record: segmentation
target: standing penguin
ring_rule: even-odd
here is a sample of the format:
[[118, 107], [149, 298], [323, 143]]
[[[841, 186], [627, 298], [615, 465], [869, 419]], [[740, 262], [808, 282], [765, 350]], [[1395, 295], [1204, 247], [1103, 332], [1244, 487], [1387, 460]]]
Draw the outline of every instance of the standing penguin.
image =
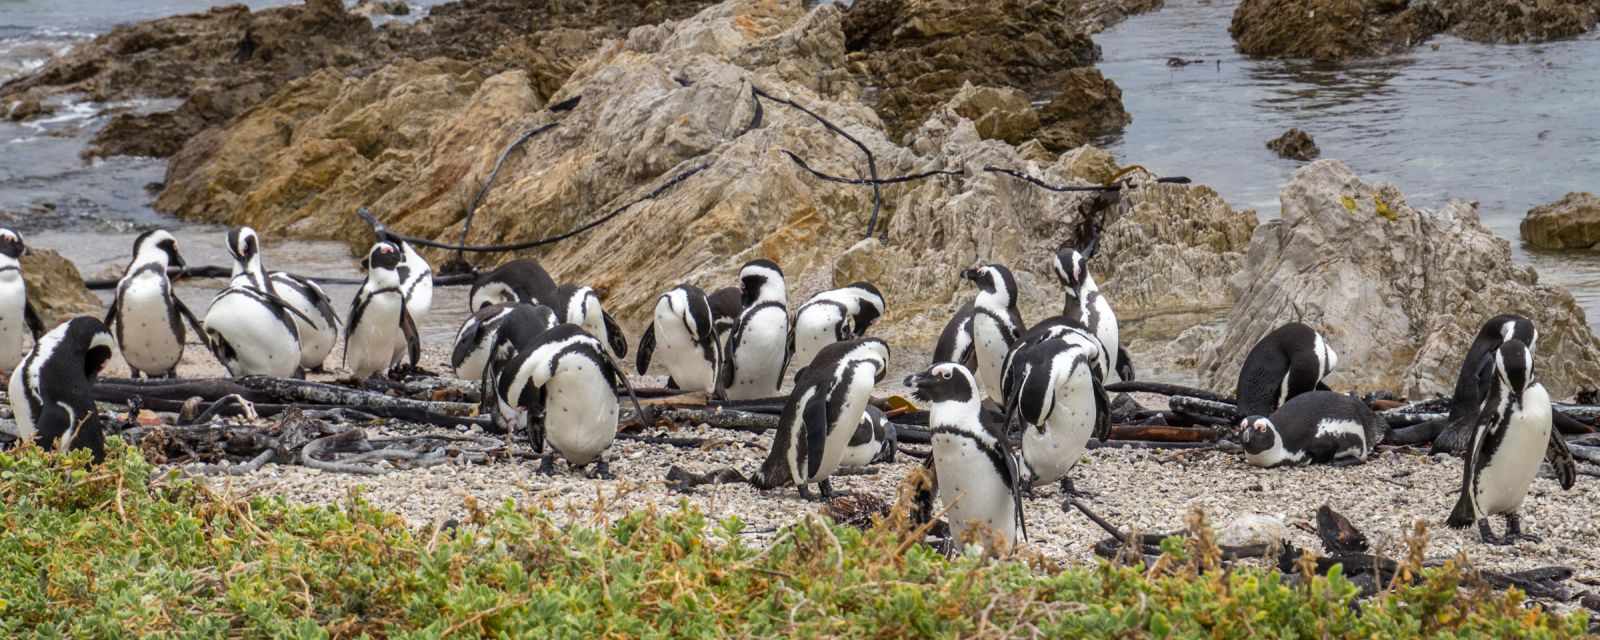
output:
[[833, 343], [864, 336], [871, 325], [883, 314], [885, 307], [883, 296], [875, 286], [866, 282], [856, 282], [841, 288], [824, 291], [813, 296], [797, 309], [789, 336], [791, 359], [801, 367], [807, 366], [821, 348]]
[[91, 391], [96, 379], [116, 348], [113, 337], [100, 320], [90, 317], [78, 317], [65, 322], [41, 337], [24, 359], [9, 383], [9, 396], [20, 439], [32, 439], [42, 447], [63, 450], [86, 448], [92, 451], [96, 462], [104, 459], [104, 436]]
[[204, 319], [205, 342], [232, 376], [263, 375], [282, 377], [301, 376], [302, 372], [297, 320], [313, 322], [279, 296], [264, 266], [258, 237], [250, 227], [239, 227], [228, 233], [228, 248], [234, 259], [234, 277], [229, 286], [214, 297]]
[[932, 433], [932, 463], [937, 495], [946, 508], [953, 540], [992, 550], [987, 540], [971, 540], [977, 533], [969, 534], [975, 527], [982, 527], [999, 536], [1005, 546], [1015, 545], [1019, 532], [1026, 537], [1021, 494], [1023, 479], [1003, 434], [982, 422], [978, 383], [965, 367], [954, 363], [936, 363], [926, 371], [906, 378], [905, 385], [914, 389], [914, 397], [930, 404], [929, 428]]
[[1073, 492], [1068, 474], [1084, 454], [1089, 438], [1107, 439], [1111, 430], [1110, 403], [1098, 359], [1103, 355], [1096, 340], [1080, 342], [1053, 339], [1022, 347], [1011, 362], [1007, 382], [1006, 413], [1009, 422], [1020, 422], [1022, 426], [1022, 455], [1027, 487], [1061, 480], [1063, 492]]
[[407, 306], [400, 270], [406, 261], [404, 251], [395, 244], [381, 241], [372, 247], [365, 260], [367, 273], [365, 281], [353, 300], [345, 335], [344, 364], [358, 380], [388, 371], [393, 361], [393, 354], [397, 347], [406, 350], [411, 367], [415, 366], [420, 355], [420, 345], [415, 324]]
[[895, 427], [883, 411], [869, 404], [848, 444], [840, 463], [842, 468], [864, 468], [873, 463], [893, 463], [896, 450], [898, 435]]
[[806, 485], [817, 483], [824, 499], [834, 494], [829, 478], [840, 466], [865, 412], [872, 390], [886, 373], [890, 350], [884, 341], [872, 337], [831, 344], [820, 351], [811, 364], [800, 372], [784, 406], [769, 454], [751, 481], [756, 487], [765, 490], [793, 483], [803, 498], [813, 498]]
[[554, 307], [560, 312], [565, 322], [583, 327], [585, 331], [605, 344], [611, 357], [619, 359], [626, 357], [628, 347], [627, 339], [614, 317], [604, 310], [598, 294], [591, 287], [574, 285], [563, 285], [557, 288], [558, 306]]
[[962, 271], [962, 278], [974, 282], [979, 290], [974, 300], [974, 315], [972, 323], [972, 333], [977, 364], [977, 376], [984, 394], [997, 405], [1003, 405], [1004, 401], [1002, 390], [1003, 360], [1025, 328], [1018, 307], [1018, 294], [1015, 280], [1007, 267], [995, 264]]
[[734, 400], [772, 397], [779, 392], [789, 360], [789, 322], [785, 282], [780, 267], [770, 260], [760, 259], [746, 264], [740, 271], [743, 311], [726, 344], [725, 361], [721, 374], [728, 398]]
[[[613, 441], [617, 432], [619, 408], [614, 389], [620, 385], [632, 390], [623, 371], [606, 352], [606, 346], [577, 325], [565, 324], [543, 332], [529, 350], [514, 357], [501, 371], [499, 386], [507, 390], [507, 397], [519, 399], [513, 409], [523, 415], [518, 421], [528, 424], [533, 450], [543, 453], [546, 441], [574, 467], [582, 467], [594, 462], [596, 477], [609, 478], [610, 474], [601, 454]], [[543, 474], [554, 472], [553, 455], [544, 455], [540, 470]]]
[[1131, 381], [1134, 377], [1131, 362], [1124, 362], [1125, 353], [1119, 341], [1119, 329], [1116, 316], [1109, 302], [1100, 291], [1093, 277], [1088, 271], [1085, 257], [1074, 248], [1061, 248], [1054, 257], [1054, 270], [1066, 291], [1063, 315], [1076, 319], [1082, 326], [1088, 328], [1100, 342], [1105, 353], [1102, 359], [1106, 371], [1116, 373], [1121, 379]]
[[17, 368], [27, 351], [27, 342], [30, 337], [36, 342], [44, 332], [44, 326], [27, 295], [26, 286], [20, 266], [20, 258], [27, 252], [22, 237], [11, 229], [0, 229], [0, 373], [8, 375]]
[[1388, 430], [1387, 424], [1359, 399], [1329, 391], [1313, 391], [1297, 395], [1277, 409], [1270, 417], [1250, 416], [1243, 419], [1240, 426], [1246, 461], [1255, 466], [1266, 468], [1314, 463], [1330, 463], [1336, 465], [1360, 464], [1382, 442]]
[[[1518, 538], [1538, 542], [1539, 536], [1522, 531], [1519, 510], [1543, 460], [1548, 458], [1556, 472], [1563, 489], [1570, 489], [1576, 481], [1576, 464], [1564, 440], [1552, 428], [1553, 411], [1549, 395], [1542, 385], [1534, 381], [1533, 353], [1525, 344], [1515, 337], [1504, 342], [1484, 366], [1493, 372], [1482, 376], [1490, 380], [1465, 462], [1460, 496], [1446, 523], [1453, 528], [1466, 528], [1476, 521], [1482, 542], [1498, 545], [1513, 544]], [[1493, 535], [1487, 518], [1491, 515], [1503, 515], [1506, 521], [1505, 537]]]
[[738, 287], [724, 287], [707, 296], [717, 337], [717, 342], [726, 349], [728, 335], [732, 332], [743, 310], [742, 301], [742, 290]]
[[1238, 378], [1235, 395], [1239, 414], [1247, 416], [1269, 416], [1293, 396], [1327, 387], [1321, 381], [1337, 366], [1337, 354], [1319, 333], [1304, 323], [1294, 322], [1281, 326], [1258, 341], [1247, 355]]
[[1432, 453], [1463, 452], [1469, 445], [1478, 421], [1478, 412], [1482, 407], [1494, 375], [1493, 366], [1486, 366], [1495, 356], [1502, 344], [1514, 339], [1525, 344], [1530, 353], [1536, 353], [1538, 333], [1532, 321], [1520, 315], [1504, 314], [1490, 319], [1481, 327], [1463, 360], [1444, 429], [1433, 441]]
[[932, 363], [951, 362], [961, 364], [971, 370], [976, 368], [973, 346], [974, 342], [972, 325], [975, 314], [973, 302], [967, 301], [946, 324], [936, 344], [933, 355]]
[[342, 323], [332, 304], [332, 300], [319, 285], [308, 278], [280, 271], [270, 273], [269, 278], [277, 294], [296, 312], [295, 320], [301, 346], [301, 367], [309, 371], [323, 371], [326, 359], [336, 344], [342, 331]]
[[471, 311], [495, 304], [517, 302], [544, 305], [559, 309], [558, 287], [553, 279], [537, 260], [525, 258], [511, 261], [477, 278], [469, 292], [469, 303]]
[[463, 380], [477, 380], [481, 378], [491, 352], [494, 347], [500, 324], [520, 303], [503, 303], [480, 308], [466, 318], [457, 332], [451, 355], [451, 367], [455, 374]]
[[[479, 379], [481, 392], [481, 413], [491, 415], [494, 425], [506, 433], [518, 433], [528, 429], [528, 414], [517, 410], [518, 404], [526, 404], [519, 394], [514, 396], [507, 386], [515, 378], [502, 376], [501, 372], [513, 358], [532, 350], [544, 333], [562, 324], [555, 312], [547, 306], [516, 303], [507, 306], [510, 311], [494, 322], [493, 335], [486, 339], [486, 356]], [[524, 388], [520, 393], [531, 393], [532, 389]], [[496, 308], [487, 307], [479, 312]]]
[[660, 296], [654, 310], [652, 324], [641, 337], [638, 345], [637, 370], [640, 375], [645, 375], [658, 341], [662, 352], [661, 362], [669, 372], [669, 387], [703, 391], [723, 397], [720, 368], [723, 364], [722, 345], [718, 342], [713, 323], [711, 307], [703, 291], [689, 284], [683, 284]]
[[118, 284], [104, 323], [113, 334], [134, 377], [175, 377], [175, 370], [185, 350], [186, 324], [204, 339], [205, 334], [194, 315], [177, 295], [167, 274], [168, 266], [185, 267], [185, 262], [177, 250], [175, 238], [166, 230], [154, 230], [143, 233], [135, 239], [131, 262]]
[[[415, 322], [420, 323], [430, 313], [433, 294], [432, 270], [431, 266], [406, 239], [393, 233], [367, 209], [362, 208], [356, 213], [371, 226], [377, 236], [377, 242], [388, 242], [399, 247], [404, 257], [397, 271], [401, 280], [400, 288], [406, 300], [407, 310]], [[394, 359], [397, 364], [406, 353], [404, 347], [397, 347]]]

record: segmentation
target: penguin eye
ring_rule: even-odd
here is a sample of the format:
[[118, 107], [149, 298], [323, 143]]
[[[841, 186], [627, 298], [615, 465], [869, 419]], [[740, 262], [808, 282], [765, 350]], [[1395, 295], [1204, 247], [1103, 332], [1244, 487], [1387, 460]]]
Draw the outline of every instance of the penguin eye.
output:
[[941, 378], [947, 380], [951, 378], [952, 374], [949, 369], [941, 370], [939, 374]]

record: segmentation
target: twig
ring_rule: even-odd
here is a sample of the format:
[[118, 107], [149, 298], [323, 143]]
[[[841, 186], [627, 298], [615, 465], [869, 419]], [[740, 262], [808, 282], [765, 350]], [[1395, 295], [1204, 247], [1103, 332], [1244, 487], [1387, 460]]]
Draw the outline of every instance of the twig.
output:
[[[1107, 185], [1067, 186], [1053, 185], [1023, 173], [1009, 169], [991, 166], [984, 166], [983, 171], [1004, 174], [1053, 192], [1095, 192], [1118, 191], [1127, 188], [1124, 183], [1116, 182]], [[1192, 181], [1186, 177], [1164, 177], [1155, 179], [1157, 183], [1174, 184], [1188, 184]]]

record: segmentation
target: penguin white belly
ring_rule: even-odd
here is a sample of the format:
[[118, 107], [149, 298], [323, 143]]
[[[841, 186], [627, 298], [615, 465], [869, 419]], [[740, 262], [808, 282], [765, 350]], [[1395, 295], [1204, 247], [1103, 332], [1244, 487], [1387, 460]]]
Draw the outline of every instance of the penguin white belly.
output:
[[35, 430], [33, 416], [26, 395], [27, 391], [25, 371], [18, 371], [9, 379], [8, 390], [8, 396], [16, 425], [15, 431], [12, 435], [23, 441], [30, 441], [34, 439]]
[[728, 399], [735, 400], [770, 397], [776, 395], [782, 383], [782, 371], [787, 349], [788, 331], [788, 313], [781, 307], [774, 306], [752, 313], [740, 334], [740, 343], [734, 353], [735, 377], [727, 390]]
[[978, 314], [973, 323], [976, 356], [979, 382], [987, 398], [998, 404], [1003, 404], [1002, 395], [1001, 375], [1003, 360], [1009, 349], [1001, 327], [994, 320], [983, 314]]
[[617, 399], [604, 376], [588, 358], [568, 357], [561, 359], [557, 372], [545, 386], [545, 437], [547, 442], [557, 450], [573, 465], [582, 466], [594, 461], [611, 445], [617, 432], [619, 408]]
[[961, 540], [966, 532], [975, 527], [986, 527], [1005, 538], [1008, 543], [1015, 543], [1016, 537], [1014, 501], [1001, 476], [1002, 471], [997, 472], [988, 455], [970, 437], [948, 434], [937, 434], [932, 437], [933, 450], [939, 483], [938, 492], [940, 500], [945, 507], [953, 539]]
[[168, 301], [163, 291], [162, 278], [154, 273], [135, 277], [121, 292], [121, 307], [118, 319], [121, 337], [120, 348], [125, 360], [131, 368], [150, 375], [163, 375], [173, 370], [181, 359], [185, 347], [173, 331], [169, 313]]
[[830, 425], [825, 441], [821, 462], [817, 469], [817, 473], [805, 481], [812, 483], [819, 482], [828, 478], [839, 469], [850, 440], [862, 418], [875, 381], [872, 376], [871, 366], [858, 367], [848, 389], [844, 391], [847, 395], [836, 422]]
[[837, 335], [835, 327], [844, 320], [842, 309], [832, 305], [814, 305], [807, 308], [795, 320], [795, 351], [791, 359], [795, 367], [803, 368], [809, 365], [821, 349], [836, 342]]
[[0, 371], [8, 374], [17, 368], [28, 351], [28, 344], [31, 334], [25, 321], [26, 288], [20, 273], [16, 271], [0, 272]]
[[1087, 375], [1079, 375], [1073, 380], [1057, 389], [1054, 407], [1046, 423], [1043, 433], [1034, 428], [1025, 428], [1022, 440], [1022, 453], [1027, 467], [1032, 473], [1031, 482], [1035, 485], [1054, 482], [1066, 476], [1082, 457], [1095, 425], [1096, 411], [1092, 385]]
[[314, 302], [306, 297], [296, 288], [280, 284], [274, 287], [278, 295], [292, 307], [309, 318], [316, 320], [315, 324], [309, 323], [298, 317], [293, 317], [299, 335], [300, 347], [300, 365], [306, 369], [316, 369], [322, 367], [325, 360], [334, 347], [337, 340], [337, 327], [327, 325]]
[[426, 260], [407, 242], [403, 246], [405, 254], [405, 264], [409, 268], [411, 277], [404, 284], [407, 291], [407, 309], [412, 317], [419, 325], [430, 312], [433, 295], [433, 287], [431, 267]]
[[392, 363], [396, 348], [405, 349], [405, 339], [400, 328], [401, 298], [397, 294], [387, 293], [372, 297], [363, 310], [359, 324], [350, 328], [347, 347], [347, 366], [357, 378], [364, 378], [386, 371]]
[[1321, 419], [1317, 424], [1316, 438], [1320, 440], [1325, 439], [1335, 439], [1345, 435], [1350, 435], [1356, 437], [1358, 443], [1334, 452], [1332, 460], [1346, 459], [1364, 459], [1367, 452], [1366, 447], [1360, 443], [1365, 443], [1365, 427], [1359, 423], [1351, 420], [1333, 419]]
[[1105, 371], [1112, 375], [1116, 375], [1117, 366], [1119, 362], [1119, 327], [1114, 313], [1108, 301], [1104, 297], [1096, 295], [1095, 307], [1098, 318], [1098, 325], [1095, 329], [1095, 336], [1102, 343], [1106, 357]]
[[[1519, 509], [1540, 467], [1549, 441], [1552, 417], [1548, 396], [1541, 386], [1536, 385], [1527, 391], [1523, 408], [1513, 414], [1507, 427], [1508, 431], [1494, 454], [1481, 469], [1476, 486], [1480, 515], [1514, 513]], [[1527, 402], [1527, 397], [1536, 393], [1544, 397], [1544, 403]]]
[[874, 439], [859, 445], [847, 445], [838, 465], [843, 468], [864, 468], [870, 465], [872, 460], [881, 449], [882, 443]]
[[656, 338], [660, 360], [681, 390], [714, 392], [716, 385], [716, 372], [712, 363], [707, 361], [684, 325], [684, 319], [666, 304], [657, 306], [655, 318]]
[[208, 332], [215, 332], [235, 351], [234, 361], [224, 363], [232, 376], [263, 375], [290, 378], [299, 366], [300, 352], [296, 336], [279, 319], [272, 308], [245, 293], [226, 292], [209, 307], [203, 324]]

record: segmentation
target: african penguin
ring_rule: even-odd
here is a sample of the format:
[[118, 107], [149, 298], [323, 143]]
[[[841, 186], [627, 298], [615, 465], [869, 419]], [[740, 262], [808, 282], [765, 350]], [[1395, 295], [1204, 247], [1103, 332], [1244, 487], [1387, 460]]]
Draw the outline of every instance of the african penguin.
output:
[[745, 264], [740, 271], [743, 311], [728, 338], [725, 350], [725, 360], [721, 373], [728, 399], [737, 400], [773, 397], [779, 392], [789, 360], [789, 322], [785, 281], [781, 269], [771, 260], [759, 259]]
[[43, 323], [29, 299], [19, 260], [27, 252], [22, 237], [16, 232], [9, 229], [0, 229], [0, 374], [8, 375], [17, 368], [27, 351], [29, 339], [37, 341], [44, 332]]
[[[543, 453], [546, 442], [575, 468], [595, 463], [597, 477], [610, 477], [601, 454], [613, 441], [617, 432], [619, 411], [615, 387], [628, 384], [625, 374], [608, 354], [604, 344], [577, 325], [564, 324], [542, 333], [529, 349], [517, 355], [503, 367], [498, 385], [507, 391], [507, 397], [519, 399], [512, 409], [522, 415], [516, 421], [528, 425], [530, 440], [535, 451]], [[541, 472], [553, 472], [553, 457], [545, 455]]]
[[[404, 297], [407, 314], [410, 318], [413, 327], [418, 326], [431, 311], [433, 288], [431, 265], [408, 243], [386, 233], [380, 235], [380, 241], [386, 240], [400, 248], [403, 258], [396, 270], [399, 277], [399, 288]], [[390, 364], [391, 369], [399, 367], [404, 363], [407, 369], [416, 370], [419, 357], [411, 348], [411, 344], [406, 341], [396, 341]]]
[[870, 283], [857, 282], [844, 287], [821, 292], [813, 296], [796, 310], [789, 337], [791, 360], [801, 367], [807, 366], [820, 349], [829, 344], [864, 336], [869, 328], [884, 312], [885, 304], [881, 292]]
[[1024, 331], [1016, 340], [1002, 362], [1002, 392], [1004, 398], [1011, 398], [1014, 394], [1015, 375], [1018, 370], [1016, 366], [1017, 356], [1030, 347], [1050, 341], [1061, 341], [1076, 345], [1088, 350], [1090, 356], [1088, 361], [1095, 374], [1103, 381], [1109, 379], [1109, 371], [1104, 364], [1105, 351], [1098, 338], [1075, 317], [1063, 315], [1045, 319]]
[[968, 301], [952, 316], [943, 329], [935, 347], [932, 362], [936, 364], [942, 362], [952, 362], [961, 364], [971, 370], [976, 369], [976, 362], [974, 357], [972, 324], [975, 313], [973, 302]]
[[501, 303], [481, 308], [466, 317], [456, 334], [451, 357], [451, 366], [454, 373], [463, 380], [480, 380], [495, 343], [500, 323], [510, 314], [512, 310], [523, 303]]
[[228, 232], [228, 247], [234, 261], [234, 276], [229, 286], [213, 298], [204, 318], [205, 342], [232, 377], [262, 375], [282, 377], [303, 375], [297, 320], [312, 322], [276, 293], [276, 288], [264, 267], [259, 238], [250, 227], [239, 227]]
[[813, 498], [806, 485], [818, 484], [823, 498], [833, 497], [830, 476], [838, 470], [857, 431], [875, 386], [885, 376], [890, 353], [887, 343], [877, 338], [860, 338], [827, 346], [797, 376], [794, 388], [787, 397], [769, 453], [751, 482], [762, 490], [794, 484], [803, 498]]
[[83, 448], [91, 450], [97, 462], [104, 459], [104, 436], [91, 391], [97, 377], [116, 349], [113, 337], [101, 321], [91, 317], [75, 317], [42, 336], [22, 361], [9, 383], [9, 397], [16, 423], [18, 439], [32, 439], [45, 449], [64, 450]]
[[[1553, 411], [1548, 393], [1542, 385], [1534, 381], [1533, 353], [1523, 342], [1513, 337], [1502, 344], [1484, 365], [1494, 372], [1486, 375], [1490, 380], [1465, 462], [1460, 496], [1446, 523], [1451, 527], [1464, 528], [1476, 522], [1482, 542], [1499, 545], [1511, 544], [1520, 539], [1539, 541], [1539, 537], [1521, 530], [1519, 511], [1543, 460], [1549, 459], [1564, 489], [1569, 489], [1575, 482], [1576, 466], [1564, 439], [1552, 428]], [[1492, 515], [1504, 515], [1507, 533], [1502, 537], [1493, 535], [1487, 518]]]
[[1302, 323], [1292, 322], [1275, 329], [1256, 343], [1247, 355], [1240, 371], [1235, 393], [1238, 413], [1245, 416], [1268, 416], [1289, 399], [1299, 394], [1326, 387], [1321, 381], [1337, 366], [1337, 354], [1320, 333]]
[[1025, 328], [1018, 309], [1018, 293], [1016, 283], [1009, 269], [996, 263], [962, 271], [962, 278], [972, 282], [979, 288], [974, 300], [974, 313], [972, 331], [977, 367], [976, 373], [982, 390], [989, 400], [1001, 406], [1004, 402], [1002, 390], [1003, 359]]
[[525, 258], [511, 261], [479, 277], [472, 286], [469, 293], [470, 311], [494, 304], [516, 302], [544, 305], [559, 309], [558, 287], [553, 279], [537, 260]]
[[1294, 396], [1268, 417], [1255, 415], [1244, 418], [1240, 424], [1240, 438], [1244, 448], [1246, 461], [1252, 465], [1265, 468], [1321, 463], [1344, 465], [1361, 463], [1385, 437], [1388, 430], [1387, 424], [1359, 399], [1329, 391], [1312, 391]]
[[996, 550], [987, 533], [997, 536], [1005, 547], [1016, 544], [1019, 532], [1025, 537], [1021, 492], [1023, 479], [1003, 433], [980, 420], [981, 404], [978, 383], [964, 366], [947, 362], [935, 364], [926, 371], [906, 378], [905, 385], [914, 389], [914, 397], [930, 404], [931, 458], [938, 498], [945, 506], [953, 540], [978, 547], [986, 552]]
[[1103, 440], [1109, 437], [1111, 428], [1110, 401], [1104, 386], [1104, 374], [1098, 361], [1103, 355], [1096, 339], [1088, 335], [1089, 340], [1074, 342], [1062, 339], [1046, 340], [1019, 348], [1010, 362], [1007, 381], [1006, 412], [1008, 423], [1021, 423], [1023, 474], [1026, 486], [1035, 486], [1060, 480], [1064, 491], [1072, 491], [1066, 476], [1083, 455], [1091, 437]]
[[626, 338], [615, 318], [603, 309], [599, 296], [592, 288], [586, 286], [570, 285], [563, 285], [557, 288], [557, 307], [565, 322], [583, 327], [585, 331], [605, 344], [609, 354], [614, 358], [620, 359], [626, 356], [628, 347]]
[[1104, 351], [1103, 363], [1106, 371], [1115, 373], [1124, 380], [1133, 380], [1131, 363], [1124, 364], [1120, 355], [1126, 351], [1121, 350], [1117, 318], [1109, 302], [1101, 292], [1095, 280], [1088, 270], [1085, 256], [1075, 249], [1063, 247], [1054, 258], [1055, 272], [1066, 291], [1063, 315], [1077, 319], [1081, 325], [1089, 329], [1101, 343]]
[[863, 468], [875, 463], [893, 463], [898, 440], [896, 428], [883, 411], [869, 404], [848, 444], [840, 463], [842, 468]]
[[135, 239], [130, 263], [118, 284], [104, 323], [113, 335], [134, 377], [175, 377], [175, 370], [184, 352], [188, 326], [201, 338], [205, 335], [194, 315], [176, 294], [167, 272], [169, 266], [183, 268], [186, 264], [177, 249], [175, 238], [165, 230], [146, 231]]
[[[511, 395], [506, 386], [515, 378], [501, 376], [501, 371], [513, 358], [532, 349], [544, 333], [563, 324], [555, 311], [546, 306], [521, 303], [505, 305], [509, 309], [506, 314], [493, 321], [492, 335], [479, 338], [478, 342], [484, 345], [484, 361], [479, 378], [481, 393], [482, 413], [491, 415], [495, 426], [506, 434], [526, 431], [528, 414], [516, 410], [522, 399]], [[502, 305], [481, 308], [481, 313]], [[530, 389], [521, 393], [532, 393]]]
[[293, 309], [299, 312], [295, 318], [301, 346], [301, 367], [309, 371], [322, 371], [327, 357], [335, 346], [344, 326], [332, 304], [331, 299], [320, 286], [308, 278], [280, 271], [270, 273], [269, 278], [279, 296]]
[[719, 396], [723, 395], [720, 370], [723, 363], [722, 346], [717, 339], [709, 303], [703, 291], [689, 284], [683, 284], [660, 296], [654, 309], [652, 323], [641, 337], [638, 345], [637, 370], [640, 375], [645, 374], [658, 343], [662, 352], [661, 362], [668, 371], [671, 383], [684, 390], [703, 391]]
[[1523, 342], [1531, 353], [1536, 353], [1537, 329], [1531, 320], [1519, 315], [1503, 314], [1490, 319], [1481, 327], [1463, 360], [1455, 387], [1445, 428], [1433, 442], [1432, 453], [1461, 452], [1469, 446], [1487, 390], [1493, 379], [1493, 367], [1484, 365], [1493, 359], [1502, 344], [1513, 339]]
[[711, 308], [713, 325], [716, 331], [718, 344], [726, 348], [727, 338], [737, 323], [743, 309], [742, 302], [743, 293], [739, 287], [724, 287], [706, 296]]
[[388, 372], [393, 362], [393, 354], [397, 346], [407, 351], [410, 364], [414, 367], [420, 355], [420, 346], [415, 324], [407, 305], [400, 271], [406, 260], [403, 249], [394, 243], [380, 241], [372, 247], [365, 259], [366, 279], [354, 298], [345, 331], [344, 363], [357, 380]]

